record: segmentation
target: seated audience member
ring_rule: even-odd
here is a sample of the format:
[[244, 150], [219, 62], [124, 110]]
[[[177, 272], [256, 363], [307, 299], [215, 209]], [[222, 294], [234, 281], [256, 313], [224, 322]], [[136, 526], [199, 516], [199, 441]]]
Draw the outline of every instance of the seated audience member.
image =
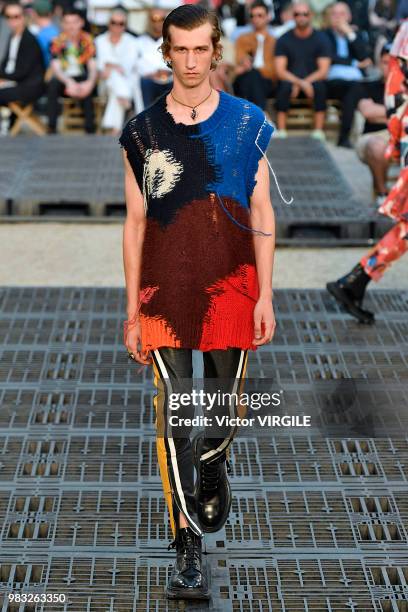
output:
[[322, 33], [313, 29], [311, 25], [312, 14], [308, 4], [299, 2], [294, 5], [295, 28], [282, 35], [277, 41], [275, 51], [275, 60], [277, 75], [279, 80], [276, 98], [277, 128], [276, 137], [287, 137], [286, 128], [287, 112], [290, 106], [290, 97], [304, 97], [313, 100], [314, 116], [314, 129], [311, 136], [318, 139], [326, 139], [323, 130], [326, 107], [326, 86], [325, 82], [330, 64], [330, 51], [327, 39]]
[[[235, 4], [235, 8], [234, 12], [236, 25], [233, 29], [228, 32], [228, 38], [235, 43], [238, 38], [242, 35], [253, 31], [253, 25], [250, 16], [252, 4], [254, 0], [238, 0]], [[269, 20], [268, 30], [271, 35], [273, 29], [272, 22], [279, 23], [276, 19], [276, 2], [263, 1], [268, 8]]]
[[222, 58], [216, 62], [216, 66], [210, 73], [210, 83], [213, 88], [225, 91], [233, 95], [232, 81], [235, 69], [235, 45], [230, 39], [223, 35], [222, 34], [220, 41], [222, 48]]
[[361, 35], [350, 26], [351, 12], [346, 2], [336, 2], [329, 10], [328, 18], [330, 27], [324, 31], [328, 39], [331, 52], [331, 64], [327, 79], [327, 97], [338, 99], [342, 101], [341, 124], [338, 145], [350, 148], [349, 134], [351, 129], [355, 110], [363, 90], [360, 82], [363, 77], [362, 70], [372, 64], [367, 47]]
[[350, 9], [351, 13], [351, 21], [361, 33], [363, 33], [367, 40], [368, 38], [370, 28], [369, 19], [369, 5], [371, 2], [371, 0], [345, 0]]
[[356, 144], [356, 151], [361, 161], [368, 165], [372, 174], [374, 190], [377, 198], [377, 205], [381, 204], [387, 194], [386, 181], [388, 162], [385, 158], [385, 151], [390, 138], [387, 126], [386, 108], [384, 102], [385, 83], [389, 72], [389, 55], [391, 43], [387, 43], [381, 51], [379, 66], [383, 76], [380, 80], [364, 83], [364, 97], [359, 101], [358, 109], [365, 119], [363, 131]]
[[141, 85], [144, 107], [150, 106], [160, 95], [171, 89], [172, 79], [172, 72], [165, 62], [159, 48], [163, 41], [162, 34], [162, 27], [166, 14], [164, 10], [156, 8], [149, 9], [147, 31], [137, 38], [138, 50], [138, 72], [141, 78]]
[[51, 59], [50, 47], [53, 39], [57, 37], [59, 33], [59, 29], [52, 19], [52, 6], [50, 0], [36, 0], [33, 6], [34, 16], [34, 20], [38, 30], [36, 34], [37, 39], [41, 47], [43, 53], [46, 69], [49, 66]]
[[376, 65], [379, 64], [382, 50], [384, 45], [392, 41], [397, 30], [397, 21], [396, 17], [397, 5], [397, 0], [372, 0], [369, 12], [370, 29], [369, 34], [370, 45], [373, 50], [372, 54]]
[[59, 110], [58, 98], [63, 95], [81, 100], [83, 106], [85, 118], [85, 131], [92, 134], [95, 130], [94, 121], [93, 94], [95, 87], [97, 75], [97, 68], [95, 58], [95, 47], [91, 35], [83, 30], [84, 22], [82, 17], [76, 9], [66, 9], [62, 19], [62, 32], [53, 41], [51, 48], [51, 66], [53, 75], [48, 84], [47, 90], [48, 94], [48, 111], [49, 133], [56, 133]]
[[396, 13], [395, 17], [398, 25], [401, 21], [402, 21], [408, 18], [408, 0], [399, 0], [397, 6]]
[[25, 18], [22, 6], [17, 2], [9, 2], [4, 9], [4, 15], [12, 32], [9, 40], [5, 55], [0, 65], [0, 105], [6, 105], [10, 102], [17, 102], [28, 103], [36, 101], [44, 92], [44, 75], [45, 69], [43, 57], [40, 46], [34, 35], [28, 29], [25, 24]]
[[274, 62], [274, 52], [276, 41], [268, 32], [268, 25], [270, 18], [267, 5], [261, 0], [255, 0], [251, 6], [250, 18], [253, 26], [253, 31], [242, 35], [236, 40], [236, 76], [233, 86], [235, 95], [246, 99], [256, 104], [264, 110], [266, 106], [267, 97], [273, 97], [276, 87], [276, 74]]
[[116, 8], [111, 14], [107, 31], [95, 38], [96, 55], [100, 81], [101, 90], [106, 89], [108, 100], [102, 120], [102, 127], [111, 131], [112, 135], [118, 134], [123, 125], [126, 110], [130, 109], [132, 105], [134, 83], [137, 60], [137, 38], [126, 31], [127, 19], [127, 12], [121, 8]]
[[370, 33], [375, 39], [380, 35], [384, 35], [389, 43], [392, 39], [397, 26], [396, 14], [397, 6], [396, 0], [375, 0], [369, 7], [369, 13]]
[[333, 5], [333, 0], [309, 0], [309, 4], [312, 11], [313, 18], [312, 22], [312, 26], [317, 30], [321, 30], [324, 24], [326, 15], [327, 9], [332, 3]]
[[272, 25], [272, 35], [277, 39], [287, 32], [295, 27], [295, 22], [293, 16], [294, 4], [291, 2], [287, 2], [283, 4], [280, 10], [280, 25]]
[[3, 0], [0, 0], [0, 62], [1, 62], [7, 49], [9, 39], [10, 35], [10, 29], [4, 16], [3, 10], [5, 3]]

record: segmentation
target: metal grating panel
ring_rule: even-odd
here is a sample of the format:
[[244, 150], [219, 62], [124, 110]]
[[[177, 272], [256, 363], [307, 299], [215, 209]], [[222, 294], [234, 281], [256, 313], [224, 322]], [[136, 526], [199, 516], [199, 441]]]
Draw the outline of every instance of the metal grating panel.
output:
[[[11, 137], [5, 137], [0, 156], [0, 165], [3, 170], [0, 174], [1, 209], [6, 210], [6, 202], [11, 202], [13, 219], [45, 216], [58, 218], [71, 216], [107, 218], [124, 214], [123, 166], [117, 138], [100, 135], [89, 135], [85, 138], [81, 137], [57, 135], [50, 139], [20, 137], [18, 143]], [[287, 198], [294, 197], [293, 203], [289, 206], [281, 200], [273, 180], [271, 182], [271, 194], [277, 221], [277, 239], [285, 241], [357, 241], [365, 243], [375, 237], [375, 227], [385, 220], [368, 203], [355, 200], [351, 189], [325, 146], [320, 142], [308, 137], [295, 137], [285, 140], [272, 140], [269, 149], [271, 162], [278, 177], [281, 189]], [[52, 174], [43, 169], [53, 167]], [[297, 169], [288, 172], [288, 167]]]
[[[5, 288], [0, 291], [1, 384], [0, 397], [0, 611], [99, 610], [115, 611], [179, 610], [180, 604], [165, 601], [163, 589], [174, 555], [166, 551], [170, 530], [157, 466], [152, 397], [155, 392], [149, 370], [128, 362], [120, 340], [125, 309], [124, 291], [108, 288]], [[182, 604], [183, 610], [314, 612], [406, 612], [408, 604], [408, 437], [377, 438], [361, 435], [351, 438], [304, 435], [237, 437], [231, 452], [234, 497], [230, 517], [222, 530], [205, 538], [205, 557], [211, 579], [212, 599], [208, 605]], [[321, 401], [313, 386], [318, 381], [335, 381], [355, 375], [372, 382], [372, 397], [386, 405], [407, 403], [407, 292], [374, 291], [368, 295], [379, 322], [369, 329], [352, 322], [322, 291], [275, 291], [275, 309], [278, 325], [274, 343], [250, 355], [248, 376], [271, 378], [284, 385], [289, 401], [303, 410]], [[67, 594], [67, 602], [8, 605], [8, 593]]]

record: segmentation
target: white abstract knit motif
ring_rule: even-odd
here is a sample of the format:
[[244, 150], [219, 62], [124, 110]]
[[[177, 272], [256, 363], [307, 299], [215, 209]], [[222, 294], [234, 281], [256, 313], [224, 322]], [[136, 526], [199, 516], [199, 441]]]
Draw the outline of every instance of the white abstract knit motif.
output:
[[144, 196], [144, 200], [145, 214], [147, 210], [147, 197], [157, 198], [161, 198], [172, 191], [182, 175], [184, 168], [183, 164], [175, 159], [173, 152], [167, 149], [159, 150], [147, 149], [146, 154], [143, 174]]

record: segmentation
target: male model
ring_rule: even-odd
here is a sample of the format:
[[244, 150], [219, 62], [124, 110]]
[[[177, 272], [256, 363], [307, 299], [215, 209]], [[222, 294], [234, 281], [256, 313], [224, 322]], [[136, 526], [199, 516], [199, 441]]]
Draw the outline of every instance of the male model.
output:
[[[203, 351], [204, 377], [212, 391], [218, 378], [223, 381], [222, 391], [239, 392], [246, 371], [248, 351], [271, 341], [275, 327], [272, 299], [272, 277], [275, 223], [269, 192], [269, 178], [265, 152], [273, 130], [262, 111], [252, 103], [211, 88], [209, 76], [221, 56], [219, 24], [214, 14], [197, 5], [183, 5], [169, 13], [164, 22], [161, 51], [173, 74], [173, 88], [127, 123], [119, 139], [124, 151], [127, 215], [124, 227], [124, 260], [127, 295], [127, 314], [124, 338], [130, 357], [143, 364], [152, 364], [157, 392], [155, 399], [158, 459], [174, 537], [177, 557], [167, 589], [169, 598], [209, 598], [207, 578], [201, 564], [201, 539], [204, 532], [220, 530], [227, 518], [231, 500], [226, 470], [226, 455], [236, 429], [216, 438], [206, 431], [191, 442], [189, 437], [176, 435], [169, 423], [169, 394], [189, 389], [192, 377], [192, 349]], [[215, 411], [229, 414], [237, 409], [235, 404], [228, 406], [217, 405]], [[193, 413], [193, 406], [178, 410], [178, 416]], [[194, 465], [198, 473], [194, 484]]]

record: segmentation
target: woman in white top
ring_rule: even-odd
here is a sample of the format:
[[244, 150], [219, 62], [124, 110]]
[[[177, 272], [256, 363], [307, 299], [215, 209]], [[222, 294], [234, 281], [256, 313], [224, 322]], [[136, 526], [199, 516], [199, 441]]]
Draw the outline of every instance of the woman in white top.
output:
[[95, 38], [96, 53], [99, 75], [102, 85], [102, 90], [106, 90], [107, 98], [107, 103], [102, 120], [102, 127], [110, 131], [112, 135], [118, 134], [123, 126], [125, 112], [130, 108], [135, 94], [135, 88], [137, 76], [136, 70], [137, 58], [137, 38], [126, 31], [127, 17], [125, 10], [115, 8], [111, 15], [107, 31]]

